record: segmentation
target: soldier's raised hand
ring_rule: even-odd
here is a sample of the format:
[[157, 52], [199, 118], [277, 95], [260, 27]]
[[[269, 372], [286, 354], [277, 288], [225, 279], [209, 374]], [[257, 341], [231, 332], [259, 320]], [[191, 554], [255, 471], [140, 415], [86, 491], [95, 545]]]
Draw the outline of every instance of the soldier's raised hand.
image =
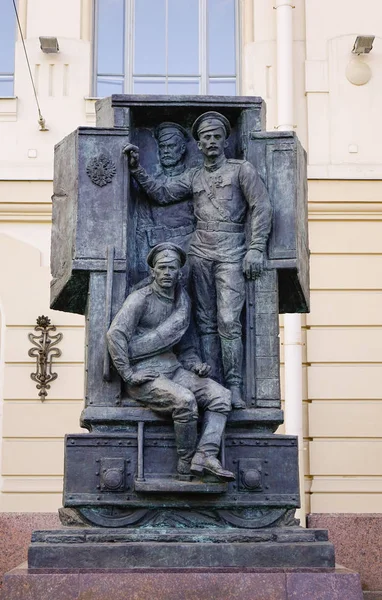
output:
[[243, 271], [248, 279], [254, 279], [260, 275], [264, 269], [264, 257], [263, 252], [255, 249], [249, 249], [244, 257], [243, 266]]
[[139, 149], [138, 147], [134, 145], [129, 143], [124, 147], [122, 151], [127, 155], [128, 159], [129, 168], [132, 169], [136, 169], [139, 165]]

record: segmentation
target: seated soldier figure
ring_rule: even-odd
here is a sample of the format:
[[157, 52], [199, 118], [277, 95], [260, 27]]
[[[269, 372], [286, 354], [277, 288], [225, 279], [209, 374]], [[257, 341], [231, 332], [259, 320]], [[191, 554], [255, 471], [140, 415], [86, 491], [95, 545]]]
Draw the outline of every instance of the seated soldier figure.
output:
[[[231, 409], [231, 392], [209, 377], [210, 367], [199, 359], [191, 342], [191, 336], [186, 334], [190, 323], [190, 300], [185, 290], [178, 282], [180, 271], [186, 261], [186, 253], [176, 245], [166, 242], [154, 247], [146, 258], [154, 279], [149, 285], [131, 293], [114, 319], [107, 334], [108, 348], [114, 364], [121, 377], [126, 383], [129, 396], [156, 412], [171, 415], [173, 420], [178, 458], [177, 472], [181, 476], [192, 474], [200, 476], [204, 473], [212, 474], [223, 480], [235, 480], [234, 474], [223, 468], [217, 457], [219, 452], [227, 416]], [[201, 437], [197, 445], [197, 430], [198, 408], [204, 410], [204, 421]]]

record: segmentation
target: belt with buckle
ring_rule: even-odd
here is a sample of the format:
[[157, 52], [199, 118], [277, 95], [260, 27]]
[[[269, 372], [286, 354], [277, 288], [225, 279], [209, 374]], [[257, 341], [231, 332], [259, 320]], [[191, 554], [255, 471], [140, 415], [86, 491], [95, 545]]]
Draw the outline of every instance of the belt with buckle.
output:
[[161, 226], [148, 229], [148, 233], [151, 244], [155, 244], [165, 242], [175, 237], [185, 236], [191, 234], [194, 230], [194, 225], [191, 225], [186, 226], [182, 226], [174, 228], [161, 227]]
[[202, 221], [197, 221], [197, 229], [208, 231], [218, 231], [225, 232], [240, 233], [244, 232], [244, 224], [215, 221], [206, 222]]

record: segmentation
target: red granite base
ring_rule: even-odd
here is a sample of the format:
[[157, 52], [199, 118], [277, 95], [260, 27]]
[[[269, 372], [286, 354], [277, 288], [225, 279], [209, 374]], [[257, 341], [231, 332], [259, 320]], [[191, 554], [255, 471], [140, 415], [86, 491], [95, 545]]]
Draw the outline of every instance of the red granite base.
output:
[[0, 584], [5, 573], [18, 565], [27, 559], [27, 554], [30, 543], [32, 532], [37, 529], [58, 529], [62, 527], [57, 513], [0, 513], [0, 538], [1, 542], [0, 555]]
[[370, 600], [382, 600], [382, 513], [358, 514], [346, 513], [323, 514], [308, 514], [308, 527], [328, 529], [329, 539], [335, 545], [336, 562], [359, 573], [361, 577], [361, 583], [365, 592], [375, 592], [375, 596], [369, 596]]
[[64, 572], [34, 573], [28, 572], [26, 563], [5, 574], [2, 600], [153, 600], [199, 600], [363, 600], [359, 576], [357, 573], [341, 568], [333, 570], [316, 572], [297, 570], [264, 570], [244, 569], [239, 570], [217, 569], [157, 569], [134, 570], [119, 572]]

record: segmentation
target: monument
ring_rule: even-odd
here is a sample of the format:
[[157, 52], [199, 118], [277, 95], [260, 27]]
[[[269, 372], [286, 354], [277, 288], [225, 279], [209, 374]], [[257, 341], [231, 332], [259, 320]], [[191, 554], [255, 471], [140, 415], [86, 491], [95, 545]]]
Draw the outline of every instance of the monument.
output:
[[[112, 590], [133, 589], [130, 597], [149, 598], [145, 573], [153, 571], [158, 598], [188, 598], [192, 587], [204, 581], [200, 597], [230, 598], [240, 582], [241, 598], [253, 598], [254, 586], [261, 586], [263, 599], [304, 598], [302, 588], [312, 586], [309, 599], [322, 598], [312, 584], [313, 573], [341, 599], [360, 598], [359, 582], [349, 583], [352, 574], [334, 571], [334, 549], [325, 531], [301, 528], [293, 515], [299, 506], [298, 443], [296, 437], [274, 433], [283, 421], [280, 396], [279, 313], [309, 311], [309, 260], [307, 216], [306, 155], [294, 132], [265, 132], [265, 103], [258, 97], [142, 96], [117, 95], [97, 102], [97, 127], [80, 127], [56, 146], [53, 205], [51, 308], [86, 315], [85, 401], [80, 423], [88, 432], [66, 435], [62, 530], [34, 532], [27, 562], [31, 573], [92, 571], [89, 593], [112, 572]], [[101, 598], [112, 598], [111, 588]]]

